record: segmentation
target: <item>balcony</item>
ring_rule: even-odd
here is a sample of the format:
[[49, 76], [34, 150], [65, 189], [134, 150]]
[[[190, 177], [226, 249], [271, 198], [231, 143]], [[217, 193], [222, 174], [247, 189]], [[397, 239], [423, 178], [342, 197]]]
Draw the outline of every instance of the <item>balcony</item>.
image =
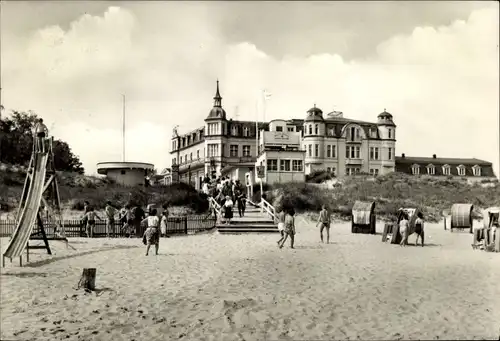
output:
[[346, 158], [345, 162], [347, 166], [348, 165], [363, 165], [364, 161], [363, 159], [359, 158]]
[[248, 156], [243, 156], [239, 158], [239, 163], [252, 163], [252, 164], [256, 162], [256, 157]]

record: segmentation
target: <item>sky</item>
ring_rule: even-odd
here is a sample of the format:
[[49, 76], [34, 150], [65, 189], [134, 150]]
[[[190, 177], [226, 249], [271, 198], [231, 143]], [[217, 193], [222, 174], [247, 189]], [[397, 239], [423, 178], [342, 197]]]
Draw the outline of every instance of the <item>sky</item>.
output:
[[[325, 112], [342, 111], [345, 117], [373, 122], [384, 109], [393, 114], [397, 129], [396, 155], [477, 158], [493, 162], [495, 173], [499, 174], [500, 145], [499, 82], [499, 2], [433, 1], [411, 2], [284, 2], [153, 2], [43, 1], [37, 2], [1, 1], [1, 102], [7, 110], [32, 110], [42, 117], [53, 135], [68, 142], [74, 153], [79, 156], [88, 174], [96, 174], [96, 162], [122, 160], [122, 94], [126, 95], [126, 161], [152, 162], [158, 170], [169, 167], [172, 130], [176, 124], [182, 134], [202, 126], [213, 104], [216, 80], [219, 79], [223, 105], [229, 118], [244, 120], [305, 118], [307, 110], [315, 104]], [[264, 88], [273, 95], [264, 105], [260, 95]]]

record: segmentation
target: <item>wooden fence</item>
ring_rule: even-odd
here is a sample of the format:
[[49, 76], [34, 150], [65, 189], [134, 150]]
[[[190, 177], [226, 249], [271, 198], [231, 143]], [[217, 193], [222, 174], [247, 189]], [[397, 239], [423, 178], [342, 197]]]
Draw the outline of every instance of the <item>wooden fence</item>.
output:
[[[169, 217], [167, 220], [167, 235], [184, 234], [192, 234], [208, 230], [214, 228], [216, 223], [216, 217], [205, 215], [202, 216]], [[64, 229], [66, 237], [86, 237], [86, 230], [82, 220], [64, 220]], [[0, 220], [0, 237], [10, 237], [17, 225], [14, 220]], [[116, 221], [112, 227], [110, 233], [110, 237], [114, 238], [125, 237], [129, 236], [128, 232], [124, 231], [122, 223]], [[106, 237], [106, 222], [97, 220], [93, 232], [93, 237], [97, 238], [102, 237]], [[44, 227], [48, 237], [54, 237], [55, 223], [48, 224], [44, 220]], [[146, 227], [140, 225], [133, 234], [137, 237], [142, 237]], [[35, 226], [33, 233], [37, 233], [38, 227]], [[59, 220], [57, 224], [61, 225]]]

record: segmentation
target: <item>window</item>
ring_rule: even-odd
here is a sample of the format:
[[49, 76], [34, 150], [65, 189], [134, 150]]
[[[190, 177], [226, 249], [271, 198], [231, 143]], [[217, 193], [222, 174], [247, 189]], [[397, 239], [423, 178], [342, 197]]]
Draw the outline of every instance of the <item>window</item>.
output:
[[360, 147], [358, 146], [346, 146], [346, 158], [354, 159], [360, 157]]
[[315, 144], [315, 157], [318, 157], [319, 155], [319, 145], [317, 144]]
[[336, 158], [336, 145], [332, 145], [332, 158]]
[[392, 148], [388, 148], [388, 160], [392, 160]]
[[219, 134], [218, 129], [218, 123], [208, 123], [208, 135], [215, 135]]
[[249, 128], [245, 126], [243, 129], [243, 136], [248, 137], [249, 135]]
[[231, 135], [236, 136], [237, 136], [238, 132], [238, 130], [237, 126], [233, 125], [231, 128]]
[[350, 140], [353, 141], [355, 140], [355, 133], [356, 129], [355, 127], [351, 127], [350, 130]]
[[251, 156], [251, 154], [250, 145], [244, 145], [243, 148], [243, 156], [246, 157]]
[[301, 172], [303, 171], [303, 167], [302, 160], [292, 160], [292, 170], [297, 172]]
[[312, 124], [310, 124], [309, 127], [309, 134], [312, 135]]
[[276, 129], [277, 132], [282, 132], [283, 131], [283, 127], [281, 126], [277, 126]]
[[289, 132], [294, 132], [294, 127], [288, 127], [287, 130]]
[[415, 175], [419, 175], [420, 173], [420, 166], [415, 164], [415, 165], [412, 166], [412, 174]]
[[458, 175], [461, 176], [465, 176], [465, 167], [462, 165], [461, 165], [457, 167]]
[[370, 147], [370, 160], [379, 160], [379, 148], [377, 147]]
[[175, 165], [176, 163], [176, 158], [173, 158], [172, 160], [172, 164]]
[[378, 176], [379, 172], [379, 169], [370, 169], [370, 175], [377, 176]]
[[327, 172], [330, 173], [331, 172], [331, 168], [329, 167], [327, 167]]
[[334, 167], [332, 167], [332, 171], [331, 171], [333, 176], [336, 176], [336, 168]]
[[190, 161], [194, 160], [193, 159], [193, 153], [190, 153]]
[[315, 134], [318, 135], [319, 133], [319, 131], [318, 124], [315, 124]]
[[360, 129], [358, 128], [356, 128], [356, 139], [358, 139], [359, 141], [360, 137]]
[[197, 150], [197, 159], [200, 159], [200, 150]]
[[331, 145], [327, 145], [327, 153], [326, 157], [329, 158], [331, 157]]
[[230, 145], [230, 157], [237, 157], [238, 155], [238, 145]]
[[121, 175], [125, 175], [126, 173], [126, 171], [125, 170], [121, 170]]
[[278, 164], [276, 159], [268, 159], [267, 162], [267, 171], [276, 171], [278, 170], [278, 166], [276, 165]]
[[392, 137], [392, 129], [389, 128], [388, 131], [388, 138], [391, 139]]
[[211, 157], [218, 156], [219, 154], [219, 145], [217, 144], [208, 144], [208, 156]]
[[481, 176], [481, 167], [477, 165], [473, 166], [472, 168], [474, 176]]
[[312, 157], [312, 146], [310, 143], [308, 146], [308, 153], [309, 157]]
[[445, 165], [442, 167], [443, 175], [449, 175], [451, 174], [450, 170], [450, 166], [449, 165]]
[[346, 173], [344, 174], [349, 175], [354, 175], [360, 172], [360, 168], [356, 167], [347, 167], [346, 169]]
[[280, 171], [290, 171], [290, 160], [280, 160]]
[[435, 173], [435, 166], [431, 164], [430, 163], [427, 167], [427, 174], [430, 175], [434, 175]]

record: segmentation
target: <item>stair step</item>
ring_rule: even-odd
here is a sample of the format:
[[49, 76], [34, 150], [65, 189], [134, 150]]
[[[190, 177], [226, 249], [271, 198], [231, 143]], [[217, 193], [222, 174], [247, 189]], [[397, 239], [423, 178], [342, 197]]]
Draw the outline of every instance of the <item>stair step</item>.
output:
[[218, 229], [219, 234], [231, 234], [250, 233], [278, 233], [280, 232], [276, 229], [232, 229], [226, 228], [228, 229]]
[[263, 224], [268, 224], [275, 225], [273, 221], [271, 220], [266, 220], [262, 219], [264, 220], [231, 220], [231, 225], [251, 225], [258, 224], [256, 225]]
[[232, 224], [228, 225], [223, 224], [219, 224], [215, 226], [219, 229], [220, 228], [243, 229], [253, 229], [251, 228], [258, 229], [277, 229], [277, 225], [273, 224], [242, 224], [236, 225]]

